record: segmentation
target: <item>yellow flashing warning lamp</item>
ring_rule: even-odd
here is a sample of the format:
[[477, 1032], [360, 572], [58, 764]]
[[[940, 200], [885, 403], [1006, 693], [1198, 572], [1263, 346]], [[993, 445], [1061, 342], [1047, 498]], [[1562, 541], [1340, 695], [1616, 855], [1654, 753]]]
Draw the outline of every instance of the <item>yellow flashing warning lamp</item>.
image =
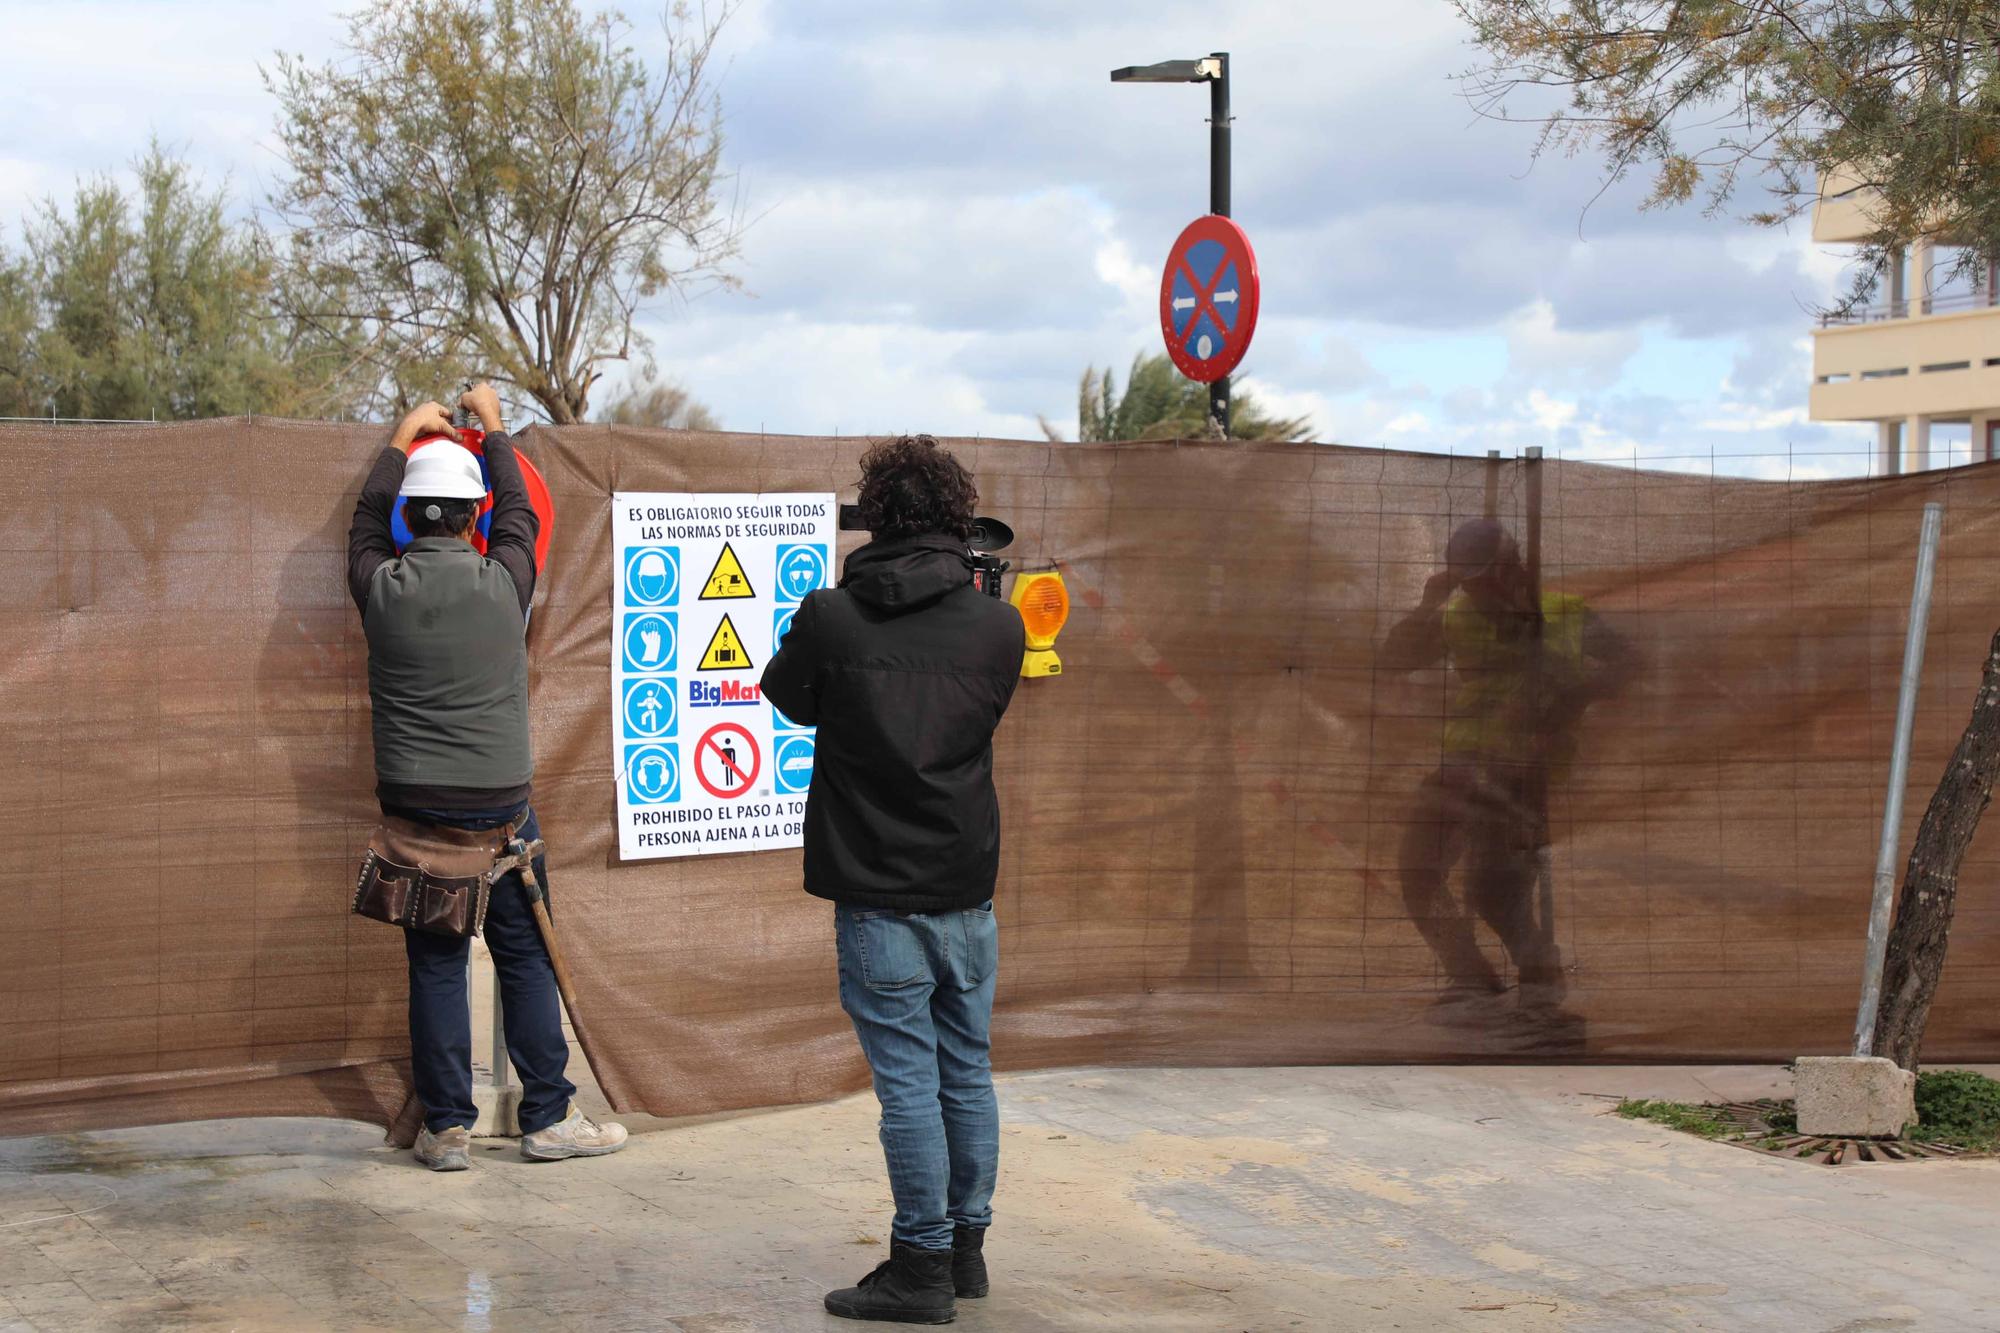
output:
[[1057, 572], [1017, 573], [1010, 599], [1021, 615], [1025, 626], [1027, 649], [1024, 654], [1021, 675], [1028, 678], [1061, 675], [1062, 665], [1053, 648], [1056, 637], [1066, 623], [1070, 608], [1070, 600], [1062, 576]]

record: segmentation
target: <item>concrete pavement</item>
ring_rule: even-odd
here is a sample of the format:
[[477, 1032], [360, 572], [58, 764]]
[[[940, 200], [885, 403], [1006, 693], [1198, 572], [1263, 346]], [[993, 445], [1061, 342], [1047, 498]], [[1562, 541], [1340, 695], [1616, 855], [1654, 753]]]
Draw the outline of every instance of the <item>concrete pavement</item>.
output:
[[[1612, 1096], [1741, 1097], [1783, 1089], [1781, 1069], [1318, 1069], [1061, 1071], [1003, 1079], [1003, 1176], [990, 1245], [995, 1295], [960, 1307], [966, 1330], [2000, 1329], [2000, 1163], [1965, 1161], [1825, 1168], [1779, 1161], [1606, 1115]], [[479, 1141], [471, 1172], [432, 1176], [365, 1126], [319, 1121], [218, 1122], [0, 1142], [0, 1327], [27, 1329], [638, 1329], [709, 1333], [856, 1328], [819, 1311], [822, 1290], [851, 1282], [884, 1256], [889, 1206], [868, 1096], [835, 1103], [687, 1122], [651, 1122], [623, 1155], [598, 1161], [528, 1165], [508, 1142]]]

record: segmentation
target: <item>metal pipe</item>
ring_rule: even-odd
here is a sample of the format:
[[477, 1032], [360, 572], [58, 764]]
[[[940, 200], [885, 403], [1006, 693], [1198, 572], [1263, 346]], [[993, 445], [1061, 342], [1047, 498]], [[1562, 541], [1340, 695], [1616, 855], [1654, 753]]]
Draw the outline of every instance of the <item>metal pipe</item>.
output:
[[1942, 503], [1927, 503], [1923, 514], [1917, 565], [1910, 606], [1893, 747], [1873, 887], [1862, 992], [1855, 1028], [1854, 1055], [1871, 1055], [1879, 1007], [1895, 886], [1895, 869], [1917, 694], [1922, 670], [1936, 556], [1943, 515]]
[[[1217, 63], [1218, 71], [1209, 81], [1211, 95], [1210, 136], [1210, 213], [1225, 217], [1231, 213], [1231, 124], [1229, 86], [1228, 52], [1212, 52], [1210, 58]], [[1228, 439], [1231, 422], [1231, 385], [1229, 376], [1224, 376], [1210, 384], [1210, 406], [1213, 419], [1224, 439]]]
[[[1532, 445], [1524, 451], [1525, 530], [1525, 562], [1533, 594], [1538, 600], [1541, 594], [1541, 578], [1543, 531], [1542, 497], [1543, 487], [1542, 461], [1543, 449]], [[1539, 600], [1535, 605], [1539, 612]]]
[[1211, 94], [1210, 179], [1210, 212], [1227, 218], [1231, 210], [1231, 124], [1229, 87], [1228, 52], [1213, 52], [1210, 57], [1218, 63], [1219, 71], [1209, 82]]
[[511, 1062], [507, 1051], [499, 977], [496, 963], [492, 961], [489, 953], [489, 965], [494, 973], [491, 995], [490, 1032], [490, 1082], [495, 1089], [506, 1089], [511, 1083]]
[[[1543, 448], [1535, 446], [1526, 448], [1524, 462], [1525, 536], [1525, 562], [1530, 598], [1530, 649], [1525, 682], [1525, 701], [1532, 719], [1546, 717], [1545, 622], [1546, 599], [1543, 586], [1544, 543], [1543, 500], [1544, 491]], [[1553, 864], [1548, 763], [1540, 761], [1529, 765], [1525, 793], [1536, 872], [1535, 922], [1544, 945], [1544, 959], [1558, 958], [1553, 900]], [[1538, 980], [1543, 988], [1551, 987], [1557, 978], [1545, 975]], [[1522, 984], [1522, 997], [1531, 994], [1526, 984]]]

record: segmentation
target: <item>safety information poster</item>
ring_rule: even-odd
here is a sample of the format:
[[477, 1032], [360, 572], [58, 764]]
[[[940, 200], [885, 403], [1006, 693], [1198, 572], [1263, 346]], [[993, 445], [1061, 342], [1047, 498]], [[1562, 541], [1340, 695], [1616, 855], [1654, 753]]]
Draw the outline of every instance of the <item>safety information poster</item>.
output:
[[806, 594], [831, 585], [837, 498], [831, 494], [709, 494], [619, 493], [613, 495], [614, 591], [612, 708], [621, 859], [675, 857], [799, 847], [816, 743], [813, 729], [796, 726], [761, 698], [760, 675]]

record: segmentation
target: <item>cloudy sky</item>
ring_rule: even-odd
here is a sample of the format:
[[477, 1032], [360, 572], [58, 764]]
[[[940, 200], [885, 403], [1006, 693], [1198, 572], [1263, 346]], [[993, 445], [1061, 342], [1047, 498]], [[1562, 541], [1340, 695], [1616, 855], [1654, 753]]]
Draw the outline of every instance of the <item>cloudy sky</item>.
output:
[[[1174, 235], [1206, 206], [1206, 91], [1192, 86], [1112, 86], [1111, 67], [1230, 50], [1235, 118], [1234, 213], [1255, 242], [1264, 285], [1262, 319], [1240, 382], [1282, 412], [1309, 415], [1327, 442], [1465, 452], [1540, 446], [1571, 457], [1623, 458], [1776, 477], [1863, 471], [1869, 432], [1806, 422], [1810, 312], [1839, 286], [1843, 257], [1813, 248], [1801, 222], [1780, 233], [1686, 211], [1639, 213], [1633, 188], [1598, 195], [1594, 161], [1531, 159], [1532, 131], [1477, 118], [1452, 81], [1476, 56], [1446, 0], [1261, 0], [1200, 4], [1166, 0], [1024, 0], [995, 6], [920, 0], [750, 0], [728, 24], [721, 77], [732, 200], [747, 221], [739, 291], [661, 302], [646, 320], [661, 365], [736, 429], [1038, 436], [1038, 415], [1073, 435], [1079, 373], [1156, 349], [1158, 271]], [[10, 0], [0, 59], [0, 227], [13, 245], [22, 213], [84, 174], [122, 170], [155, 132], [251, 207], [280, 171], [259, 67], [279, 49], [331, 57], [342, 34], [338, 5], [231, 0]], [[631, 5], [635, 40], [657, 45], [654, 8]]]

